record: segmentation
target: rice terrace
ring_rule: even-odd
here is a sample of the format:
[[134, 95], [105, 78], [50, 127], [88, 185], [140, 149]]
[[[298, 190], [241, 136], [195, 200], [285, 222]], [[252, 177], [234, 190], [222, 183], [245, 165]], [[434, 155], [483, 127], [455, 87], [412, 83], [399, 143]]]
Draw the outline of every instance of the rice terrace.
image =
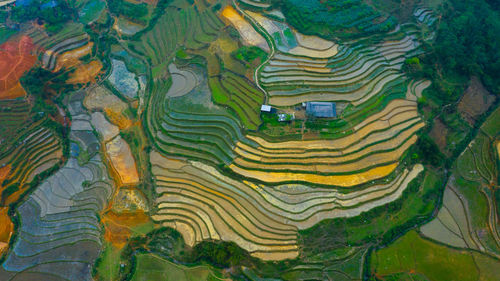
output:
[[0, 281], [15, 280], [141, 280], [356, 281], [417, 281], [500, 281], [500, 1], [493, 0], [0, 0]]

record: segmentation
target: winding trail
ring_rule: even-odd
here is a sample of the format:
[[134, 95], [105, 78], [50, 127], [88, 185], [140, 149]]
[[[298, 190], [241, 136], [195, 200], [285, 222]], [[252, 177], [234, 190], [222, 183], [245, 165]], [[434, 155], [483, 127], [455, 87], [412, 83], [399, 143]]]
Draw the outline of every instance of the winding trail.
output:
[[271, 59], [275, 55], [276, 49], [274, 42], [271, 37], [263, 27], [251, 17], [242, 9], [238, 6], [235, 0], [233, 0], [233, 5], [237, 11], [246, 17], [252, 25], [260, 34], [264, 36], [267, 42], [270, 47], [270, 53], [265, 61], [260, 64], [256, 69], [254, 73], [254, 79], [257, 86], [265, 95], [264, 105], [268, 103], [268, 99], [269, 94], [260, 84], [258, 77], [258, 75], [263, 66], [267, 64]]

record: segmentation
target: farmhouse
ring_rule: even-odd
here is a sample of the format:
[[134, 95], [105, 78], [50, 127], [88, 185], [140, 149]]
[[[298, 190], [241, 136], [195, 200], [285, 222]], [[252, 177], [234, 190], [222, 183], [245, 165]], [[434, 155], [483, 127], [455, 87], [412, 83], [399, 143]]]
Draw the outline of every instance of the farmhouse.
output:
[[337, 117], [336, 110], [336, 104], [333, 102], [307, 102], [306, 105], [306, 111], [307, 115], [319, 118], [333, 118]]
[[272, 107], [269, 105], [262, 105], [261, 108], [261, 112], [268, 112], [268, 113], [272, 111]]
[[294, 113], [290, 114], [284, 113], [279, 113], [278, 116], [278, 121], [280, 122], [284, 122], [291, 121], [295, 120], [295, 115]]

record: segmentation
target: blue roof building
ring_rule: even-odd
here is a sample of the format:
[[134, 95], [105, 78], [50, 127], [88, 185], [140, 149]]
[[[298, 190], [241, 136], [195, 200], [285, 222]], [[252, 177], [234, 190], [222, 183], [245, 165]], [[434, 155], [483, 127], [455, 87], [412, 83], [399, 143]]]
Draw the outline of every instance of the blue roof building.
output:
[[307, 102], [306, 105], [306, 111], [307, 115], [308, 115], [319, 118], [335, 118], [337, 117], [336, 110], [336, 104], [333, 102]]

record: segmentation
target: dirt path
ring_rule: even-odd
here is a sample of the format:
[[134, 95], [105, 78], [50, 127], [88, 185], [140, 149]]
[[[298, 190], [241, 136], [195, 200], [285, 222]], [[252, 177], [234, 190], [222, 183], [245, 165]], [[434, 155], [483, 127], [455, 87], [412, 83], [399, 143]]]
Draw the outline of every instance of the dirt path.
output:
[[453, 184], [448, 184], [446, 188], [448, 188], [456, 195], [460, 202], [464, 211], [465, 217], [467, 224], [467, 231], [472, 240], [476, 245], [477, 249], [481, 251], [485, 251], [483, 246], [476, 235], [476, 232], [473, 231], [471, 220], [469, 217], [470, 212], [469, 212], [467, 204], [463, 201], [462, 195], [451, 185]]
[[500, 248], [500, 239], [496, 225], [497, 217], [496, 218], [496, 213], [495, 204], [492, 199], [483, 188], [481, 191], [487, 200], [488, 202], [488, 213], [489, 211], [488, 218], [488, 222], [490, 230], [497, 246], [498, 247]]
[[273, 41], [271, 37], [264, 28], [260, 26], [257, 22], [238, 6], [235, 0], [233, 0], [233, 5], [239, 13], [243, 14], [249, 21], [252, 25], [260, 34], [264, 36], [270, 48], [270, 53], [264, 62], [261, 63], [256, 69], [254, 73], [254, 79], [257, 86], [265, 95], [264, 104], [267, 104], [269, 99], [269, 95], [267, 91], [261, 86], [258, 77], [258, 75], [263, 66], [267, 64], [275, 54], [275, 46]]

